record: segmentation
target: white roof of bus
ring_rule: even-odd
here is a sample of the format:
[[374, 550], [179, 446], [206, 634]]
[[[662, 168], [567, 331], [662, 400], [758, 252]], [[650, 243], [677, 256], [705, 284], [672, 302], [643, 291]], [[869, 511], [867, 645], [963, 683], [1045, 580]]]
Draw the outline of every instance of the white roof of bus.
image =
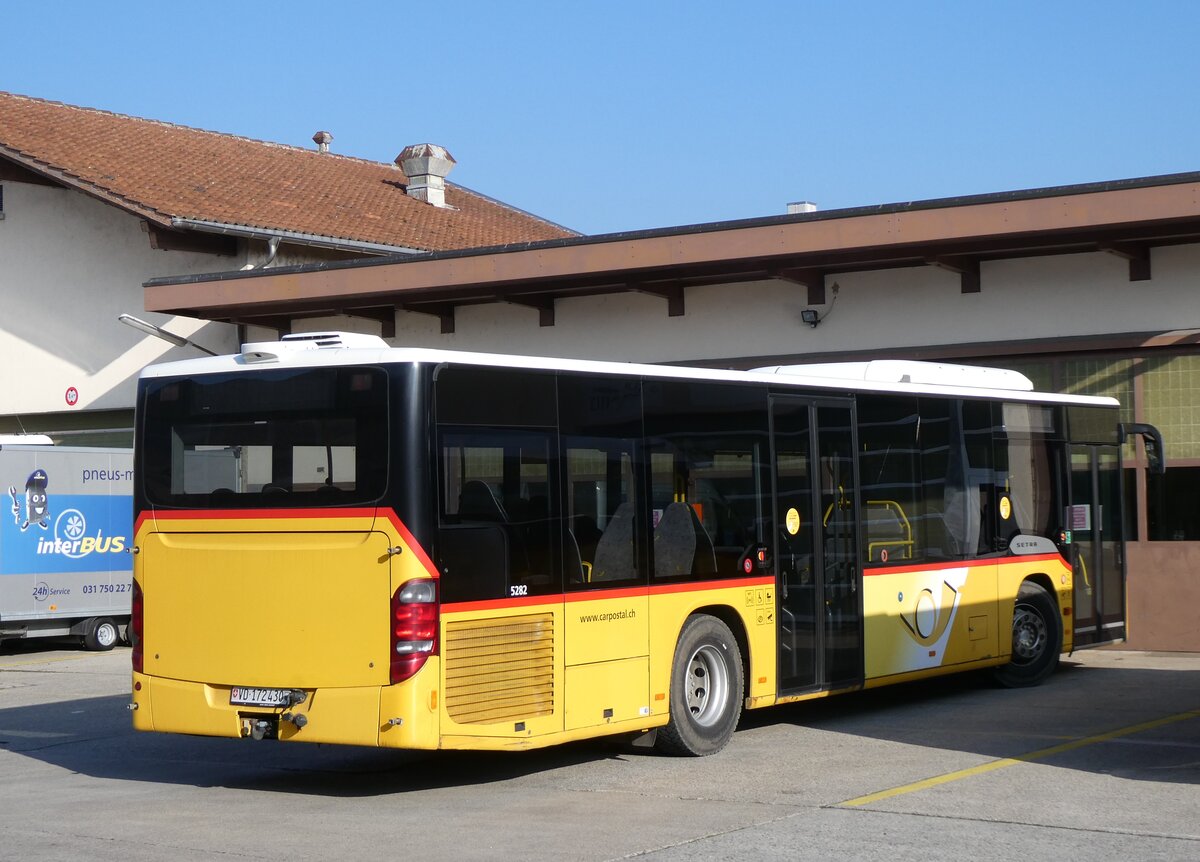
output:
[[771, 367], [747, 371], [578, 359], [466, 352], [416, 347], [390, 347], [379, 337], [344, 333], [323, 333], [284, 337], [284, 341], [246, 344], [240, 354], [165, 363], [144, 368], [141, 378], [188, 376], [214, 373], [249, 372], [270, 368], [290, 368], [372, 364], [447, 363], [494, 367], [618, 374], [662, 378], [764, 383], [793, 388], [863, 392], [884, 392], [1001, 399], [1029, 402], [1117, 407], [1120, 403], [1112, 397], [1068, 395], [1032, 391], [1032, 384], [1021, 374], [1003, 369], [896, 360]]

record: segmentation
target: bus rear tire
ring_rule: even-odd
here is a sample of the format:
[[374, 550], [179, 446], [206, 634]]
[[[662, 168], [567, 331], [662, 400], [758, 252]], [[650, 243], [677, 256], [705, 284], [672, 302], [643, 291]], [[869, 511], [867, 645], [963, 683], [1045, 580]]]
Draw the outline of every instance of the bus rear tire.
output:
[[1003, 687], [1026, 687], [1040, 684], [1054, 672], [1058, 664], [1063, 642], [1062, 619], [1055, 599], [1043, 586], [1027, 580], [1021, 585], [1015, 602], [1012, 632], [1012, 651], [1009, 663], [994, 670], [994, 677]]
[[113, 649], [120, 639], [120, 633], [116, 624], [112, 619], [106, 617], [89, 619], [85, 627], [83, 637], [83, 644], [86, 649], [93, 651], [107, 651]]
[[744, 689], [742, 662], [737, 642], [727, 625], [718, 619], [705, 615], [696, 615], [689, 618], [683, 627], [676, 648], [671, 675], [669, 708], [670, 720], [658, 733], [656, 747], [662, 752], [675, 755], [705, 756], [718, 752], [728, 743], [739, 721], [743, 703]]

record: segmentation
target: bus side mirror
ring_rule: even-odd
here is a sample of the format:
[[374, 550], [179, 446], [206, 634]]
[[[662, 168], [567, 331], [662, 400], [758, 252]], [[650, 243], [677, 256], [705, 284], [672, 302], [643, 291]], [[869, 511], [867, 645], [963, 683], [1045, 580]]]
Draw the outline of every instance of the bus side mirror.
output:
[[1121, 443], [1126, 442], [1128, 437], [1136, 434], [1142, 437], [1148, 465], [1149, 472], [1156, 475], [1163, 475], [1166, 469], [1165, 452], [1161, 432], [1153, 426], [1145, 423], [1124, 423], [1119, 426], [1119, 439]]

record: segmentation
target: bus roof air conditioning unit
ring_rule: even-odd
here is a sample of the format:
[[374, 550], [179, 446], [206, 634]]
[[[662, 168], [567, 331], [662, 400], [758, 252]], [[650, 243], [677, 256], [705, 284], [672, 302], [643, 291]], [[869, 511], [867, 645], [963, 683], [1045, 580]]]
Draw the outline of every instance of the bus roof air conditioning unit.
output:
[[388, 344], [379, 336], [345, 332], [313, 332], [284, 335], [278, 342], [259, 342], [242, 344], [241, 357], [246, 362], [265, 362], [279, 359], [281, 354], [320, 349], [374, 349], [387, 348]]

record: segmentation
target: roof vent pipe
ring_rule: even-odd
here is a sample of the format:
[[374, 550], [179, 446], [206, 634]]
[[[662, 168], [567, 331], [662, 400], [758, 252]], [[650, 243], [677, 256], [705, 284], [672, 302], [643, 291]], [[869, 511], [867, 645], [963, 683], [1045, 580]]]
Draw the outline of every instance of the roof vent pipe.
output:
[[800, 201], [798, 202], [789, 202], [787, 205], [787, 213], [791, 214], [812, 213], [818, 210], [817, 204], [807, 201]]
[[395, 159], [396, 164], [400, 166], [409, 181], [407, 188], [408, 195], [415, 199], [427, 202], [438, 207], [447, 207], [445, 200], [445, 178], [457, 162], [444, 147], [426, 143], [406, 147]]
[[333, 139], [333, 135], [327, 131], [318, 131], [313, 135], [312, 139], [317, 145], [318, 153], [329, 153], [329, 145]]

